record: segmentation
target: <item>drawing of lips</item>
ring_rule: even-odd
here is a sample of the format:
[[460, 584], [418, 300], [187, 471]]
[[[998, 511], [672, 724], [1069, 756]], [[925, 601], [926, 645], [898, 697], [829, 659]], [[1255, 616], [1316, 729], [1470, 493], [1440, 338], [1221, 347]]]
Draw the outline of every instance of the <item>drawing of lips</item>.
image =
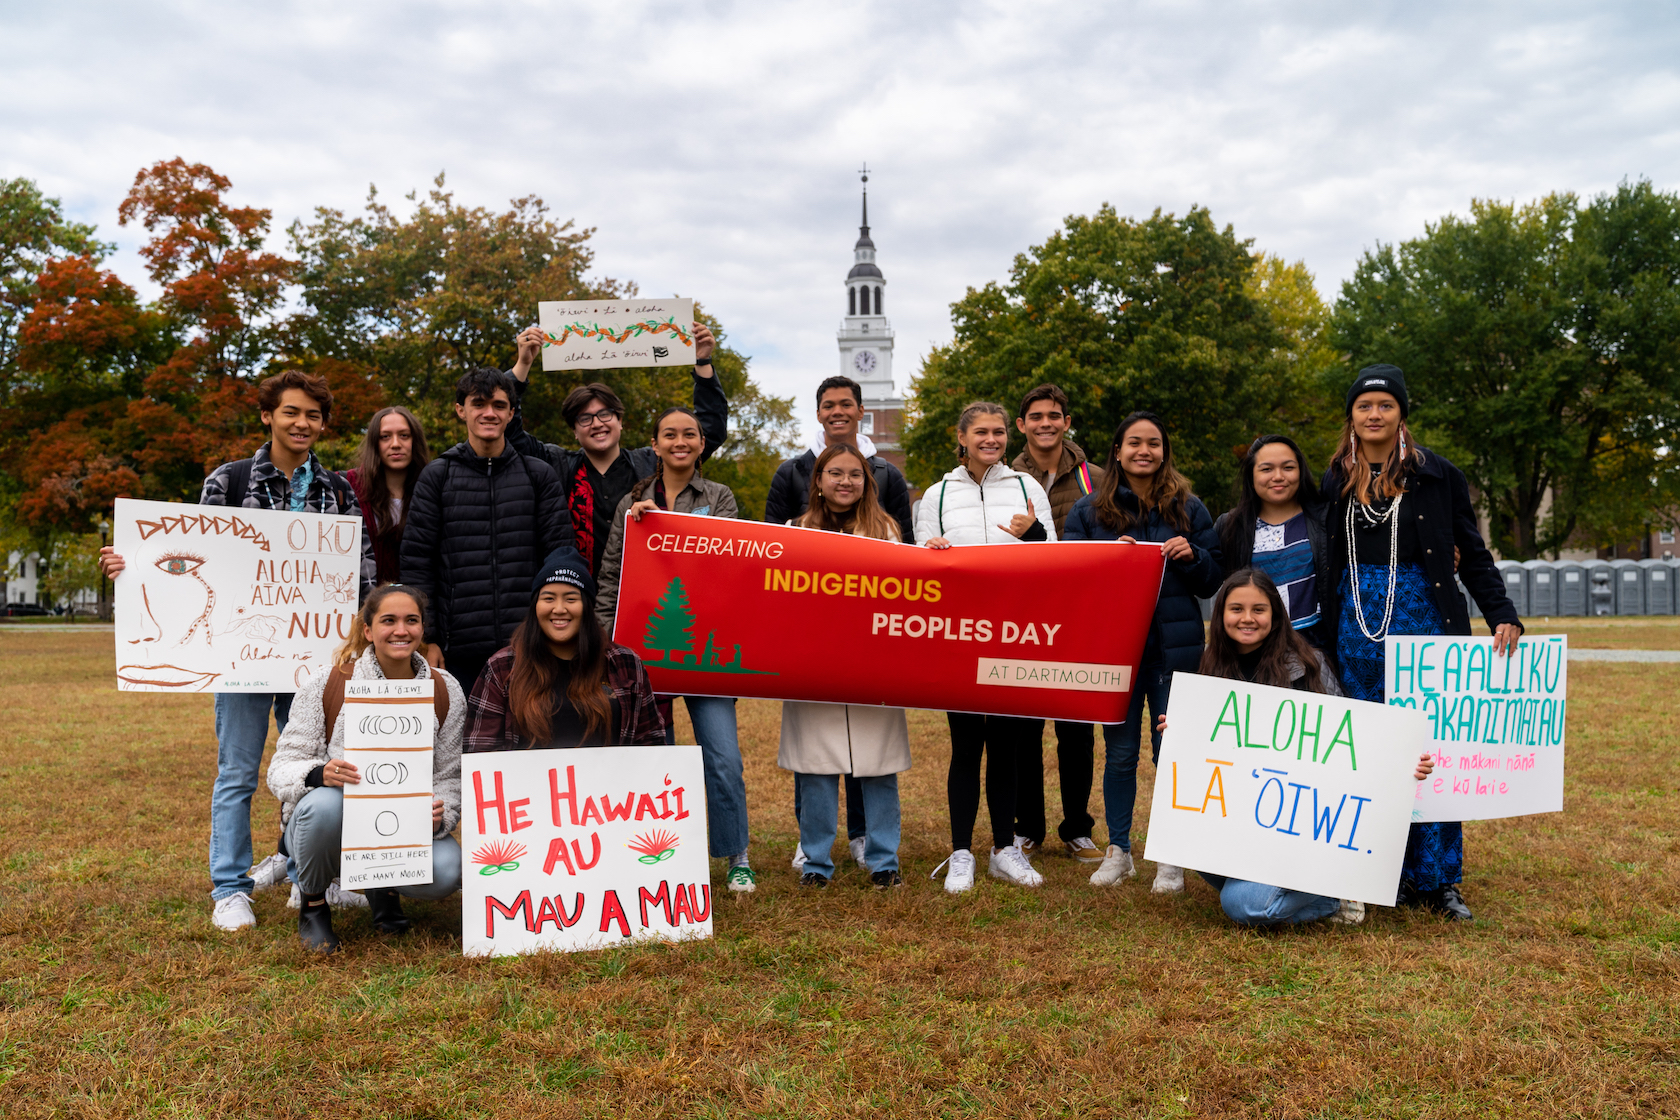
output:
[[217, 672], [207, 672], [191, 670], [171, 665], [126, 665], [117, 667], [118, 680], [137, 686], [198, 691], [202, 690], [221, 674]]

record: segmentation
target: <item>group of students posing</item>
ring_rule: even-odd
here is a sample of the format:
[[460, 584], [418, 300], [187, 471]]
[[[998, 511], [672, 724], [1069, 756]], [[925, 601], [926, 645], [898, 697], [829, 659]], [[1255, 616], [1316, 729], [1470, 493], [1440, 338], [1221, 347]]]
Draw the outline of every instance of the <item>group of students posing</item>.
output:
[[[655, 696], [637, 654], [612, 640], [626, 519], [653, 509], [735, 518], [735, 495], [701, 470], [727, 433], [728, 403], [710, 367], [713, 337], [697, 323], [692, 405], [660, 414], [649, 447], [622, 447], [623, 403], [606, 384], [579, 387], [561, 405], [578, 449], [543, 443], [524, 429], [520, 407], [542, 334], [523, 332], [514, 370], [476, 369], [458, 382], [456, 410], [468, 439], [431, 459], [420, 423], [400, 405], [372, 417], [356, 468], [338, 477], [310, 450], [331, 416], [331, 394], [322, 378], [292, 370], [262, 382], [258, 401], [271, 438], [248, 460], [220, 466], [206, 481], [201, 502], [364, 517], [364, 596], [355, 630], [330, 673], [316, 674], [296, 695], [217, 694], [218, 775], [212, 798], [210, 861], [215, 925], [227, 931], [253, 925], [252, 891], [290, 881], [305, 944], [333, 949], [332, 906], [367, 905], [378, 929], [406, 929], [399, 896], [442, 898], [458, 888], [461, 752], [673, 743], [673, 697]], [[1011, 416], [1001, 404], [974, 402], [957, 419], [957, 465], [912, 506], [906, 481], [861, 432], [861, 387], [846, 377], [827, 378], [816, 390], [819, 439], [774, 475], [764, 520], [933, 548], [1087, 539], [1159, 545], [1167, 563], [1126, 720], [1103, 728], [1106, 846], [1097, 846], [1089, 803], [1095, 740], [1093, 725], [1056, 720], [1062, 847], [1104, 887], [1136, 875], [1130, 837], [1146, 702], [1156, 758], [1177, 670], [1382, 701], [1385, 635], [1471, 632], [1454, 574], [1477, 601], [1505, 652], [1522, 628], [1479, 532], [1463, 473], [1410, 438], [1405, 378], [1395, 366], [1370, 366], [1349, 387], [1344, 435], [1320, 485], [1288, 436], [1264, 435], [1249, 448], [1236, 507], [1215, 522], [1173, 463], [1171, 436], [1162, 418], [1140, 410], [1120, 421], [1100, 469], [1067, 436], [1073, 419], [1065, 393], [1049, 384], [1028, 392], [1012, 419], [1027, 448], [1006, 466]], [[437, 678], [433, 884], [355, 893], [337, 889], [343, 788], [360, 777], [343, 759], [343, 680]], [[880, 890], [900, 886], [898, 775], [912, 765], [903, 709], [786, 701], [777, 762], [795, 774], [796, 868], [805, 887], [828, 886], [844, 786], [849, 854]], [[952, 854], [935, 870], [951, 893], [973, 889], [977, 864], [972, 845], [983, 783], [992, 829], [988, 874], [1016, 886], [1042, 884], [1033, 860], [1046, 843], [1041, 720], [951, 712], [948, 786]], [[728, 860], [727, 886], [751, 892], [746, 791], [732, 698], [684, 697], [704, 760], [711, 856]], [[1399, 900], [1464, 920], [1461, 825], [1412, 824]], [[1359, 904], [1207, 875], [1234, 921], [1258, 925], [1364, 916]], [[278, 851], [253, 868], [250, 812], [271, 710], [281, 735], [267, 780], [283, 808]], [[1183, 869], [1158, 864], [1153, 890], [1182, 892]], [[1199, 598], [1213, 596], [1213, 621], [1205, 639]], [[107, 548], [101, 562], [116, 577], [124, 560]]]

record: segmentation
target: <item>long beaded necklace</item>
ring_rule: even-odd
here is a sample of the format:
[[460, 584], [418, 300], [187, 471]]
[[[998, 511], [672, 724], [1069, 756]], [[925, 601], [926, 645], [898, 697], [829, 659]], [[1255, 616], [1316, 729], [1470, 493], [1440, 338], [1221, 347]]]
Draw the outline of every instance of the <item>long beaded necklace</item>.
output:
[[[1398, 559], [1399, 512], [1404, 494], [1395, 497], [1381, 513], [1372, 512], [1376, 503], [1364, 504], [1355, 499], [1349, 501], [1347, 506], [1345, 534], [1347, 545], [1350, 582], [1357, 623], [1365, 637], [1374, 644], [1384, 641], [1392, 621], [1395, 599]], [[1387, 595], [1382, 623], [1374, 634], [1367, 622], [1360, 597], [1361, 585], [1354, 537], [1357, 517], [1368, 528], [1376, 529], [1386, 522], [1390, 528], [1390, 536]]]

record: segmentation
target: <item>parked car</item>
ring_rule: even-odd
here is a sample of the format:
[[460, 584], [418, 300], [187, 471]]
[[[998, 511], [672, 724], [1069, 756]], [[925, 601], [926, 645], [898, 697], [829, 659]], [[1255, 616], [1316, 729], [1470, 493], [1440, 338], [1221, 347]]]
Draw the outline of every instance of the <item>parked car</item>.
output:
[[44, 616], [51, 613], [47, 609], [35, 604], [30, 604], [19, 602], [6, 605], [6, 617], [39, 616]]

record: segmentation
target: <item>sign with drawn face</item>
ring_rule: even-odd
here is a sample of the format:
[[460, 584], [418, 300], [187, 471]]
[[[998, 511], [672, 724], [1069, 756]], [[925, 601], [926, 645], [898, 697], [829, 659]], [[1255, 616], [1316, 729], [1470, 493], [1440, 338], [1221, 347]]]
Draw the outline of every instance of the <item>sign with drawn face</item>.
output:
[[506, 955], [544, 949], [567, 951], [605, 948], [632, 940], [679, 940], [710, 937], [712, 928], [704, 775], [699, 746], [679, 745], [509, 751], [467, 754], [462, 757], [463, 945], [466, 955]]
[[314, 673], [329, 668], [331, 654], [349, 635], [356, 618], [362, 520], [356, 517], [117, 499], [112, 543], [127, 565], [114, 581], [116, 672], [118, 689], [137, 691], [293, 693]]
[[1416, 785], [1414, 773], [1429, 736], [1419, 713], [1373, 703], [1178, 672], [1173, 678], [1167, 730], [1157, 768], [1145, 858], [1199, 871], [1316, 894], [1389, 906], [1395, 902]]
[[551, 301], [538, 303], [538, 323], [543, 333], [542, 366], [544, 371], [662, 366], [694, 366], [695, 360], [693, 301], [688, 299], [595, 301]]
[[1385, 690], [1388, 705], [1418, 710], [1427, 721], [1435, 770], [1418, 788], [1412, 818], [1423, 822], [1491, 819], [1562, 811], [1567, 697], [1567, 637], [1561, 635], [1522, 639], [1509, 657], [1494, 653], [1492, 637], [1390, 636], [1386, 639]]
[[341, 887], [352, 890], [425, 884], [433, 882], [433, 752], [437, 723], [433, 702], [434, 678], [407, 680], [353, 680], [346, 682], [340, 724], [344, 729], [344, 760], [357, 768], [361, 780], [344, 788], [341, 846]]

